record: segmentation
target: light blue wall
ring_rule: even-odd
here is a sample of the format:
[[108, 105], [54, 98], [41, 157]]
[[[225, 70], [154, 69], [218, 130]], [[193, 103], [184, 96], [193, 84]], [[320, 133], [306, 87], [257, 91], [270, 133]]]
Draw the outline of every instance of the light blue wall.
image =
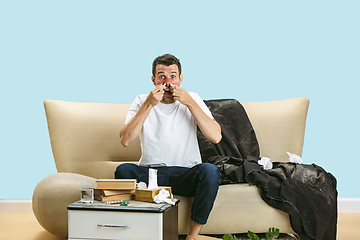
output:
[[359, 106], [358, 85], [359, 79], [360, 53], [359, 42], [360, 4], [359, 0], [325, 1], [243, 1], [176, 1], [100, 1], [20, 1], [0, 1], [0, 28], [1, 130], [0, 172], [1, 184], [0, 199], [30, 199], [37, 183], [46, 176], [56, 172], [50, 145], [43, 105], [44, 99], [121, 103], [131, 103], [137, 94], [149, 92], [153, 87], [150, 80], [152, 60], [158, 55], [169, 52], [179, 57], [183, 65], [184, 82], [182, 86], [189, 91], [198, 92], [203, 99], [222, 98], [235, 98], [241, 101], [266, 101], [306, 96], [311, 100], [308, 117], [303, 157], [305, 163], [316, 163], [335, 175], [338, 180], [339, 197], [360, 197], [360, 192], [356, 190], [359, 135], [358, 112]]

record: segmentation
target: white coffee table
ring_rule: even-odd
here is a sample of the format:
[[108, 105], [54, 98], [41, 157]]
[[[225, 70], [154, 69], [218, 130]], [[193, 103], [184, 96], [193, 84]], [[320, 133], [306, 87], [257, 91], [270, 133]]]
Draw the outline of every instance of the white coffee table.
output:
[[107, 204], [97, 201], [91, 204], [84, 204], [79, 201], [68, 206], [68, 227], [69, 239], [74, 240], [94, 239], [119, 240], [178, 240], [178, 200], [175, 206], [168, 204], [158, 204], [129, 200], [128, 206], [122, 206], [119, 204]]

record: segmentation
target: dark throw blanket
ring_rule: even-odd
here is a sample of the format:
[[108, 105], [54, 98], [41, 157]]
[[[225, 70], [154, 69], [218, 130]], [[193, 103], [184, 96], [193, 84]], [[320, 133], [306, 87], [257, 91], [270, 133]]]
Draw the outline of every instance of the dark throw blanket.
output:
[[302, 240], [312, 239], [321, 240], [327, 240], [336, 239], [337, 221], [337, 200], [336, 179], [330, 174], [320, 167], [314, 164], [311, 165], [279, 162], [273, 162], [273, 169], [264, 171], [257, 162], [260, 158], [259, 153], [259, 148], [255, 133], [244, 109], [240, 103], [236, 100], [210, 100], [205, 102], [211, 111], [215, 119], [220, 125], [222, 129], [222, 139], [220, 143], [214, 144], [207, 140], [199, 130], [198, 133], [198, 139], [203, 162], [208, 162], [217, 165], [221, 173], [220, 184], [243, 183], [250, 183], [256, 185], [260, 190], [262, 199], [271, 206], [289, 214], [291, 226]]

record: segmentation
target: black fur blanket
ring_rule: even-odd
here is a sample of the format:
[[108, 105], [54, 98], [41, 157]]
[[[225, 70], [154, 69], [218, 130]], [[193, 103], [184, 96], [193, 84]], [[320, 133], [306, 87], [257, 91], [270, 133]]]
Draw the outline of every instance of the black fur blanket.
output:
[[208, 162], [217, 165], [221, 173], [221, 184], [248, 183], [254, 184], [260, 189], [262, 199], [271, 206], [281, 210], [289, 214], [291, 226], [302, 240], [313, 239], [319, 240], [324, 239], [328, 240], [336, 239], [337, 217], [337, 199], [336, 180], [334, 176], [315, 164], [310, 165], [278, 162], [273, 162], [273, 168], [265, 171], [256, 163], [260, 159], [259, 152], [259, 148], [255, 133], [244, 109], [238, 101], [234, 100], [210, 100], [205, 102], [211, 111], [215, 119], [221, 125], [223, 138], [220, 143], [214, 144], [207, 140], [199, 130], [198, 133], [198, 139], [203, 162]]

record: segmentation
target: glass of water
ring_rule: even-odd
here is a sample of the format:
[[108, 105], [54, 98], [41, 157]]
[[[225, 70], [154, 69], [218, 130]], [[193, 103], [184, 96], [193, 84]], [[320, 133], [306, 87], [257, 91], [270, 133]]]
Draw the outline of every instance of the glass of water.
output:
[[81, 186], [81, 202], [84, 203], [93, 203], [94, 199], [94, 194], [93, 183], [82, 183]]

